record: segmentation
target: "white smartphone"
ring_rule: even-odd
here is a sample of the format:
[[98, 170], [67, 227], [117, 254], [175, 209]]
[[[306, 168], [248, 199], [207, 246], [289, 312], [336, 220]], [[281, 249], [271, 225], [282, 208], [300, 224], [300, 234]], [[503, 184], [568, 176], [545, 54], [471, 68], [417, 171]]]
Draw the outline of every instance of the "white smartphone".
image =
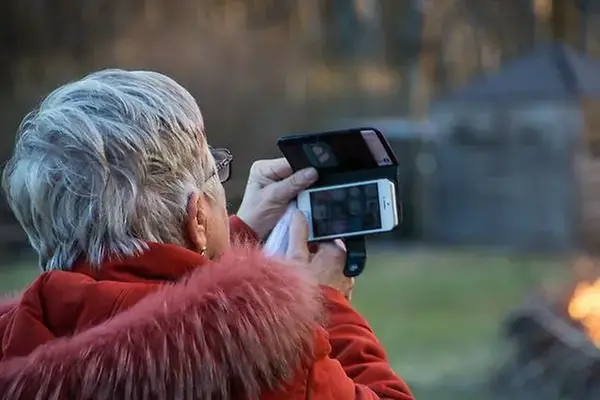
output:
[[375, 180], [310, 189], [300, 193], [297, 200], [298, 209], [306, 215], [309, 222], [310, 241], [333, 239], [392, 231], [398, 224], [398, 206], [396, 200], [395, 184], [387, 179]]

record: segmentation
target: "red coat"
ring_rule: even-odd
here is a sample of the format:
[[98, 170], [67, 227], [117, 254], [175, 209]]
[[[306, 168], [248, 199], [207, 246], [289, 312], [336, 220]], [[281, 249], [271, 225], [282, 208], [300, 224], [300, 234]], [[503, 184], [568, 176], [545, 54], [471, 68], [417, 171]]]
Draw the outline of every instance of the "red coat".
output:
[[[73, 272], [57, 271], [42, 273], [16, 301], [0, 306], [0, 398], [5, 399], [279, 399], [293, 400], [374, 399], [413, 399], [406, 384], [390, 369], [384, 351], [366, 322], [336, 290], [317, 286], [301, 269], [263, 257], [258, 249], [236, 248], [216, 262], [208, 261], [196, 253], [174, 245], [150, 244], [150, 249], [140, 256], [107, 262], [97, 272], [80, 263]], [[232, 231], [248, 233], [248, 228], [233, 216]]]

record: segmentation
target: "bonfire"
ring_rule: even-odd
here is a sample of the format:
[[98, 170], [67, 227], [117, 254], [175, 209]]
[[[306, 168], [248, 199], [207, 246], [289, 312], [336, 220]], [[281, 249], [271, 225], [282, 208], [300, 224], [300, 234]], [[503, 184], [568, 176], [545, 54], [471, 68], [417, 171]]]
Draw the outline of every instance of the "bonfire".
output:
[[499, 399], [524, 400], [600, 400], [600, 279], [580, 279], [563, 296], [535, 295], [508, 317], [504, 323], [504, 334], [512, 347], [507, 360], [493, 380], [492, 389]]

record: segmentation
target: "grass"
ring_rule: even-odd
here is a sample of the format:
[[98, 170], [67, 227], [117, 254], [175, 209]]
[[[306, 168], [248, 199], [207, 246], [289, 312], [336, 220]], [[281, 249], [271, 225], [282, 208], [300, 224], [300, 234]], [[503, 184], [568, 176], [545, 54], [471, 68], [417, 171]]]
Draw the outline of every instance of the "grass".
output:
[[[486, 373], [498, 358], [500, 342], [498, 336], [501, 321], [508, 311], [519, 304], [527, 293], [540, 284], [557, 279], [565, 273], [566, 264], [560, 260], [548, 261], [525, 259], [509, 259], [502, 255], [485, 253], [398, 249], [381, 249], [376, 255], [374, 250], [364, 275], [360, 277], [355, 289], [354, 304], [367, 318], [387, 350], [393, 366], [412, 386], [425, 388], [420, 391], [415, 390], [418, 398], [434, 398], [434, 394], [427, 394], [430, 387], [456, 380], [472, 380]], [[435, 393], [435, 399], [469, 399], [465, 394], [451, 395], [449, 388], [444, 388], [445, 396]]]
[[30, 262], [26, 261], [19, 262], [11, 265], [4, 265], [0, 266], [0, 295], [21, 290], [37, 276], [39, 272], [36, 266], [36, 261], [32, 259]]
[[[518, 305], [526, 294], [541, 283], [558, 279], [565, 273], [566, 264], [560, 260], [509, 259], [503, 255], [468, 251], [438, 251], [427, 249], [394, 248], [378, 246], [370, 249], [370, 259], [364, 274], [358, 280], [354, 296], [354, 304], [367, 318], [387, 350], [392, 365], [415, 389], [417, 398], [442, 400], [479, 398], [443, 387], [435, 391], [439, 385], [464, 378], [471, 379], [485, 372], [497, 360], [499, 343], [497, 335], [501, 320], [510, 309]], [[23, 263], [10, 267], [0, 268], [0, 293], [20, 289], [37, 274], [34, 264]]]

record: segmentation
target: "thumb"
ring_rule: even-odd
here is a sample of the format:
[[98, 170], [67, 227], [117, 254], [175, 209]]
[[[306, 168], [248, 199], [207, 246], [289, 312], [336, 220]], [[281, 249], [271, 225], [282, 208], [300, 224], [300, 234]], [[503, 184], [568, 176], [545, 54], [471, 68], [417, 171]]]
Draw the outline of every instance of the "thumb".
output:
[[309, 235], [308, 223], [305, 216], [300, 211], [296, 211], [293, 216], [290, 226], [288, 247], [285, 258], [305, 263], [309, 261], [308, 239]]
[[284, 204], [286, 204], [293, 200], [302, 191], [308, 188], [317, 180], [318, 176], [316, 169], [312, 168], [308, 168], [296, 172], [287, 178], [269, 185], [270, 191], [269, 195], [273, 202]]

